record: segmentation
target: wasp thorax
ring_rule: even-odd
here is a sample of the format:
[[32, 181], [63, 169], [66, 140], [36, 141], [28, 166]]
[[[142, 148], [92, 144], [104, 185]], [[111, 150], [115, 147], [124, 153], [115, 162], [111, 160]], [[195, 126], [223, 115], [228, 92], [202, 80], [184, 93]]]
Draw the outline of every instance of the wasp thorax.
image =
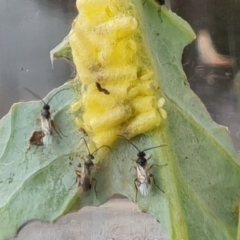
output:
[[46, 103], [43, 107], [43, 109], [41, 113], [41, 117], [42, 116], [47, 119], [49, 119], [51, 115], [51, 114], [49, 110], [50, 110], [50, 106], [47, 104]]
[[51, 118], [50, 117], [50, 112], [48, 111], [42, 111], [41, 116], [47, 119]]
[[87, 159], [87, 162], [92, 162], [92, 161], [94, 158], [95, 157], [91, 154], [90, 153], [87, 157], [88, 161]]
[[141, 156], [138, 155], [139, 157], [136, 162], [138, 162], [136, 163], [143, 167], [146, 165], [147, 161], [145, 157], [144, 158], [145, 154]]
[[89, 168], [94, 166], [93, 161], [92, 163], [92, 159], [94, 159], [94, 158], [91, 154], [90, 156], [89, 154], [88, 159], [85, 163], [86, 168]]

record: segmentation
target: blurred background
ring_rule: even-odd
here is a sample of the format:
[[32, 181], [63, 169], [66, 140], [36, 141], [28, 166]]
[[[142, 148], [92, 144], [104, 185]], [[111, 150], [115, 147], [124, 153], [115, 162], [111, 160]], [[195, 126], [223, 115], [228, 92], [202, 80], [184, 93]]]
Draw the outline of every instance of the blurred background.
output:
[[1, 0], [0, 13], [0, 117], [6, 114], [11, 106], [15, 102], [32, 100], [34, 97], [22, 88], [26, 87], [36, 92], [43, 97], [51, 90], [61, 85], [67, 81], [72, 73], [69, 65], [65, 60], [54, 60], [54, 69], [52, 69], [49, 52], [68, 34], [71, 28], [71, 24], [77, 13], [74, 0], [20, 0], [16, 1], [12, 0]]
[[[63, 84], [71, 75], [71, 68], [68, 63], [60, 59], [54, 61], [54, 68], [52, 68], [49, 53], [70, 31], [72, 21], [77, 14], [74, 0], [1, 0], [0, 13], [0, 118], [7, 113], [14, 102], [33, 100], [34, 98], [22, 88], [26, 87], [36, 92], [41, 96], [45, 96], [50, 90]], [[240, 52], [240, 17], [239, 13], [240, 1], [210, 0], [167, 0], [166, 5], [183, 18], [188, 21], [196, 33], [197, 39], [184, 50], [182, 61], [183, 67], [192, 89], [202, 100], [214, 121], [229, 128], [231, 137], [236, 150], [240, 153], [240, 106], [239, 102], [240, 90], [239, 56]], [[164, 235], [160, 238], [135, 238], [138, 239], [164, 239]], [[129, 209], [134, 209], [135, 205], [129, 205], [125, 209]], [[60, 239], [75, 239], [68, 236]], [[30, 239], [36, 235], [36, 230]], [[153, 225], [154, 219], [149, 220]], [[29, 229], [27, 235], [31, 233]], [[104, 239], [114, 239], [109, 237]]]

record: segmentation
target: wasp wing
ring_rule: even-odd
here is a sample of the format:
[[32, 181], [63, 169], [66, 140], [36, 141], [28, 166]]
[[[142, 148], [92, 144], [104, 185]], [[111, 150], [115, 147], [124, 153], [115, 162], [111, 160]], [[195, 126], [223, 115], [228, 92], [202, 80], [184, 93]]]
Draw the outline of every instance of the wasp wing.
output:
[[43, 117], [41, 117], [41, 124], [42, 132], [44, 133], [43, 142], [44, 145], [48, 146], [52, 144], [52, 132], [51, 119], [47, 119]]

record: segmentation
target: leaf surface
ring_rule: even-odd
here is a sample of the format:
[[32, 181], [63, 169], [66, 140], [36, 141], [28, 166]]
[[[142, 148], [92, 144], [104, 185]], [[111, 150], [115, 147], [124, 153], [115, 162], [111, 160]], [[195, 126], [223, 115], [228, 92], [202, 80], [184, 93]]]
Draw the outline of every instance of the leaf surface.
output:
[[[226, 129], [214, 123], [200, 100], [190, 89], [181, 64], [181, 57], [183, 49], [193, 38], [194, 34], [186, 22], [164, 7], [159, 11], [159, 6], [152, 1], [147, 1], [144, 5], [138, 0], [134, 2], [141, 18], [143, 29], [143, 35], [148, 44], [152, 59], [166, 104], [165, 108], [169, 116], [160, 128], [137, 137], [133, 139], [133, 143], [140, 149], [144, 149], [161, 144], [166, 144], [167, 146], [146, 152], [148, 157], [152, 155], [149, 164], [169, 165], [160, 168], [154, 167], [150, 170], [154, 177], [157, 185], [164, 190], [165, 195], [153, 186], [151, 193], [146, 197], [138, 196], [137, 203], [142, 210], [155, 216], [164, 226], [169, 239], [203, 239], [236, 240], [238, 215], [235, 207], [238, 203], [240, 187], [240, 173], [239, 162]], [[52, 117], [61, 130], [67, 136], [60, 139], [55, 132], [53, 146], [49, 149], [41, 145], [35, 152], [35, 146], [26, 151], [32, 131], [40, 130], [40, 125], [36, 123], [43, 105], [41, 101], [14, 104], [7, 115], [0, 122], [0, 223], [0, 239], [13, 236], [21, 225], [30, 219], [39, 219], [52, 222], [62, 215], [86, 205], [100, 205], [107, 201], [113, 194], [120, 193], [134, 200], [135, 196], [134, 180], [136, 176], [135, 170], [129, 171], [136, 164], [130, 160], [137, 158], [137, 150], [127, 142], [121, 139], [111, 146], [112, 151], [99, 151], [94, 159], [99, 163], [93, 174], [97, 181], [97, 199], [93, 190], [88, 193], [83, 193], [76, 185], [72, 187], [75, 181], [75, 171], [79, 162], [84, 162], [80, 159], [88, 153], [86, 147], [80, 138], [84, 136], [74, 123], [74, 115], [70, 113], [70, 106], [78, 97], [74, 94], [79, 94], [78, 88], [75, 83], [67, 83], [50, 94], [65, 88], [69, 88], [54, 97], [51, 101], [51, 107], [56, 110]], [[71, 55], [67, 54], [69, 60]]]

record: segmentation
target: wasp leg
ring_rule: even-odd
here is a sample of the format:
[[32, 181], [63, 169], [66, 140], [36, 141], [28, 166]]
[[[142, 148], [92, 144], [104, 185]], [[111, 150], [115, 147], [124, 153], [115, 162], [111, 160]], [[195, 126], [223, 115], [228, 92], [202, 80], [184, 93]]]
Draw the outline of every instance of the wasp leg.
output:
[[[75, 182], [76, 184], [78, 179], [81, 180], [81, 171], [79, 170], [75, 170], [76, 176], [76, 182]], [[80, 186], [80, 182], [79, 180], [79, 185], [77, 186]]]
[[98, 163], [94, 164], [95, 169], [99, 169], [100, 167], [100, 162], [96, 162]]
[[[75, 170], [76, 175], [76, 179], [74, 184], [71, 186], [69, 190], [72, 189], [72, 188], [78, 181], [79, 180], [81, 179], [81, 171], [77, 170]], [[79, 182], [80, 184], [80, 181]], [[78, 184], [78, 186], [79, 186], [79, 185]]]
[[61, 139], [62, 139], [62, 137], [56, 128], [56, 126], [53, 120], [51, 120], [51, 125], [52, 127]]
[[34, 153], [35, 154], [39, 146], [40, 145], [37, 145], [35, 150]]
[[150, 173], [149, 177], [152, 178], [154, 184], [161, 192], [165, 193], [156, 183], [153, 175], [151, 174]]
[[[62, 135], [62, 136], [67, 137], [67, 136], [63, 134], [59, 127], [56, 125], [55, 126]], [[56, 129], [55, 130], [56, 132]]]
[[136, 184], [136, 182], [140, 183], [138, 179], [135, 179], [134, 182], [136, 193], [135, 198], [135, 202], [137, 202], [138, 188]]
[[84, 132], [82, 133], [86, 136], [88, 136], [88, 134], [84, 128], [80, 127], [79, 130], [79, 131]]
[[92, 178], [92, 182], [93, 180], [95, 182], [94, 187], [95, 195], [98, 200], [96, 188], [97, 182], [98, 181], [94, 178]]
[[30, 143], [28, 147], [26, 150], [27, 151], [29, 151], [31, 149], [32, 145]]
[[148, 168], [148, 172], [153, 166], [161, 167], [169, 165], [167, 164], [161, 165], [153, 164]]
[[133, 168], [138, 169], [136, 168], [138, 167], [134, 166], [130, 168], [129, 173]]
[[[27, 152], [31, 149], [32, 145], [30, 143], [28, 147], [26, 150]], [[40, 145], [36, 145], [36, 150], [35, 148], [34, 154], [35, 154], [39, 146]]]
[[152, 155], [150, 157], [145, 160], [148, 161], [151, 159]]
[[[63, 137], [61, 136], [67, 137], [67, 136], [63, 134], [59, 127], [55, 124], [53, 120], [51, 120], [51, 125], [52, 127], [59, 136], [61, 138]], [[60, 134], [61, 132], [62, 136]]]

